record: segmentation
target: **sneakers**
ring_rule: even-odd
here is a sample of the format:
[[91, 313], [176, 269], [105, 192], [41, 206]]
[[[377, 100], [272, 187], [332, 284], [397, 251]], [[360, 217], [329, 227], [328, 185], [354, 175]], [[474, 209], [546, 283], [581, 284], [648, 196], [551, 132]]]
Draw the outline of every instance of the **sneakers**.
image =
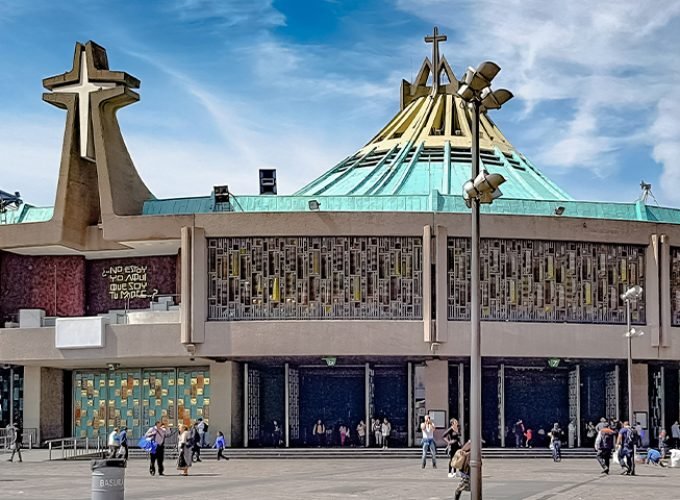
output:
[[425, 469], [426, 465], [424, 463], [421, 465], [421, 469]]
[[448, 478], [454, 478], [455, 476], [456, 475], [452, 472], [449, 472], [448, 474]]

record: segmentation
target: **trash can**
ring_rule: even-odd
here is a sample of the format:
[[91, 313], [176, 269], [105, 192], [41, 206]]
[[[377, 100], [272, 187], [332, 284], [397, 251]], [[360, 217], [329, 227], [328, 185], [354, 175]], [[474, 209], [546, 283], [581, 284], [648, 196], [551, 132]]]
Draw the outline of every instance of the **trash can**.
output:
[[94, 460], [91, 462], [92, 478], [92, 500], [124, 500], [124, 483], [126, 463], [124, 459], [105, 459], [103, 460]]

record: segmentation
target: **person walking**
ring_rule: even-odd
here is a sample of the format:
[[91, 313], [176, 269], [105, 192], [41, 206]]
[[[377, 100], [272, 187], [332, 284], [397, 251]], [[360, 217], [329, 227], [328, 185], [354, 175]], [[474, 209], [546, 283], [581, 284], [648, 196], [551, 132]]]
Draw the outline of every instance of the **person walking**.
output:
[[597, 437], [599, 431], [597, 431], [592, 421], [589, 421], [587, 425], [586, 426], [586, 433], [587, 445], [594, 446], [595, 441]]
[[551, 443], [550, 445], [553, 452], [553, 459], [556, 463], [561, 461], [561, 446], [562, 436], [563, 432], [558, 423], [556, 422], [550, 432]]
[[671, 427], [672, 438], [673, 444], [672, 444], [674, 449], [676, 449], [680, 448], [680, 423], [676, 420]]
[[313, 435], [317, 445], [317, 447], [321, 447], [325, 443], [325, 439], [326, 429], [321, 419], [319, 419], [314, 426], [313, 431]]
[[358, 446], [365, 446], [366, 442], [366, 425], [363, 420], [360, 420], [360, 421], [356, 428], [358, 442]]
[[122, 458], [127, 461], [129, 454], [127, 434], [128, 430], [126, 426], [123, 426], [119, 434], [119, 438], [121, 453]]
[[204, 421], [202, 417], [198, 417], [196, 424], [196, 428], [198, 435], [198, 444], [200, 448], [205, 448], [207, 445], [207, 440], [208, 424]]
[[427, 452], [430, 452], [432, 459], [432, 465], [435, 470], [437, 468], [436, 453], [436, 445], [434, 439], [435, 426], [429, 415], [425, 415], [425, 419], [423, 423], [421, 423], [422, 439], [421, 443], [422, 447], [422, 453], [421, 468], [425, 469], [427, 460]]
[[635, 475], [635, 447], [638, 446], [639, 437], [634, 429], [630, 425], [628, 421], [623, 421], [623, 427], [619, 432], [617, 442], [619, 449], [619, 457], [621, 465], [625, 468], [622, 474], [631, 475]]
[[117, 455], [120, 448], [119, 427], [115, 427], [108, 437], [108, 445], [109, 449], [108, 458], [116, 458]]
[[23, 462], [21, 451], [23, 440], [23, 428], [20, 422], [15, 422], [8, 425], [6, 428], [8, 432], [8, 436], [10, 441], [10, 446], [12, 453], [8, 461], [12, 463], [16, 453], [18, 456], [18, 460], [20, 463]]
[[661, 459], [665, 459], [669, 451], [669, 438], [665, 429], [661, 429], [659, 433], [658, 440], [658, 449], [661, 455]]
[[459, 484], [457, 486], [454, 493], [454, 499], [459, 500], [464, 491], [470, 491], [470, 459], [471, 441], [468, 440], [456, 453], [453, 458], [453, 462], [454, 468], [458, 470], [460, 478]]
[[191, 443], [191, 431], [184, 425], [180, 425], [179, 431], [178, 448], [177, 468], [182, 476], [187, 476], [189, 468], [192, 466], [193, 452], [192, 448], [195, 443]]
[[224, 435], [222, 431], [218, 431], [216, 440], [213, 447], [218, 450], [217, 455], [217, 461], [221, 460], [219, 459], [230, 460], [224, 456], [224, 451], [226, 444]]
[[598, 433], [605, 427], [609, 427], [615, 430], [615, 426], [611, 425], [610, 427], [609, 422], [606, 418], [602, 417], [601, 418], [595, 429]]
[[523, 443], [525, 428], [522, 420], [521, 419], [516, 422], [513, 429], [515, 437], [515, 448], [519, 448], [523, 447]]
[[597, 459], [602, 469], [602, 474], [609, 474], [610, 466], [610, 462], [614, 448], [616, 439], [616, 432], [611, 429], [608, 423], [598, 432], [594, 445], [597, 455]]
[[157, 465], [159, 477], [164, 475], [164, 446], [165, 440], [168, 434], [165, 424], [158, 421], [145, 433], [145, 438], [153, 439], [157, 445], [154, 452], [150, 453], [150, 467], [149, 471], [152, 476], [155, 475]]
[[190, 447], [192, 450], [192, 462], [200, 462], [202, 461], [200, 457], [201, 451], [201, 446], [200, 435], [198, 429], [198, 424], [201, 423], [197, 420], [192, 427], [188, 429], [189, 433], [189, 438], [188, 442]]
[[272, 427], [272, 445], [276, 448], [280, 446], [282, 442], [282, 434], [281, 427], [277, 420], [273, 420]]
[[387, 449], [392, 426], [387, 417], [385, 417], [381, 425], [382, 447], [382, 449]]
[[381, 423], [379, 418], [374, 418], [372, 426], [372, 430], [374, 434], [375, 439], [375, 443], [377, 447], [382, 447], [382, 440]]
[[461, 448], [460, 441], [459, 424], [456, 418], [452, 418], [450, 421], [450, 426], [445, 433], [443, 437], [447, 444], [447, 455], [449, 459], [448, 464], [448, 478], [454, 478], [453, 458], [457, 451]]

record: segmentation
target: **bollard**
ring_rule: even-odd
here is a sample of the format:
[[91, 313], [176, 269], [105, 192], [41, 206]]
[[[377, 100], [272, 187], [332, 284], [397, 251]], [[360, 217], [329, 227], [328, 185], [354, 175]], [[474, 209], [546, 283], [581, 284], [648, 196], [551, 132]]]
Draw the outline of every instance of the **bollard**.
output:
[[124, 488], [125, 470], [126, 464], [124, 459], [106, 459], [104, 460], [94, 460], [91, 462], [92, 478], [92, 500], [124, 500], [125, 493]]

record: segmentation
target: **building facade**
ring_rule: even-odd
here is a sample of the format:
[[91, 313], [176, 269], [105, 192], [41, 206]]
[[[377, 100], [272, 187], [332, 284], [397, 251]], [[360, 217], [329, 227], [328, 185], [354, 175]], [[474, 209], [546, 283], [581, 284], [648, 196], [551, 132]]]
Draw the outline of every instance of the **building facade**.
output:
[[[337, 427], [384, 415], [392, 421], [395, 444], [414, 444], [419, 420], [427, 411], [443, 422], [456, 416], [465, 428], [468, 422], [470, 327], [470, 215], [459, 189], [470, 176], [471, 115], [456, 95], [457, 80], [445, 57], [425, 61], [414, 82], [402, 82], [400, 111], [366, 146], [291, 195], [235, 196], [217, 185], [209, 197], [156, 200], [129, 157], [116, 117], [121, 108], [138, 100], [138, 79], [110, 69], [104, 48], [90, 42], [76, 45], [72, 70], [44, 81], [44, 100], [65, 110], [66, 121], [55, 207], [24, 206], [0, 214], [0, 389], [0, 426], [19, 419], [43, 440], [65, 436], [100, 438], [117, 425], [126, 424], [135, 438], [158, 419], [173, 427], [203, 417], [213, 430], [223, 430], [234, 446], [273, 445], [273, 421], [280, 423], [285, 446], [312, 445], [312, 427], [318, 418], [326, 422], [329, 443], [335, 443]], [[513, 423], [520, 418], [534, 429], [574, 423], [574, 445], [585, 443], [585, 425], [603, 416], [625, 419], [628, 401], [626, 307], [619, 296], [632, 285], [643, 286], [644, 296], [631, 304], [631, 322], [646, 335], [633, 339], [633, 410], [650, 435], [678, 420], [680, 349], [680, 210], [644, 205], [574, 201], [506, 140], [487, 113], [482, 113], [480, 135], [482, 167], [505, 176], [504, 196], [485, 209], [482, 219], [482, 273], [483, 437], [489, 445], [504, 446]]]

